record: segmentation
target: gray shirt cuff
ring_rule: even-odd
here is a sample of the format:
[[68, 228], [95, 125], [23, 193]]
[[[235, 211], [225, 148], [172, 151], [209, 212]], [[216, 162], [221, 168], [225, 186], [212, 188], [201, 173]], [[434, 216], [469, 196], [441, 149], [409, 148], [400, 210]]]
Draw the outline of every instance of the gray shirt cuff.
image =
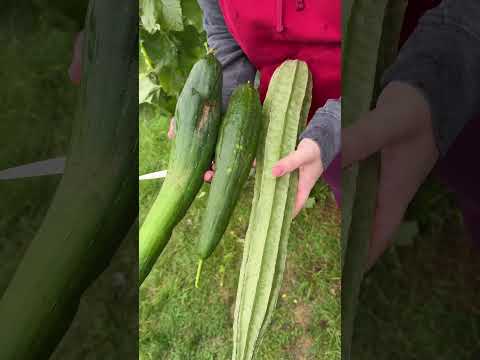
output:
[[224, 18], [217, 0], [197, 0], [203, 12], [203, 20], [204, 28], [207, 34], [207, 40], [209, 48], [214, 49], [216, 57], [222, 65], [223, 71], [223, 84], [222, 99], [223, 111], [225, 111], [232, 92], [239, 85], [249, 81], [253, 83], [255, 78], [256, 70], [229, 31], [225, 23]]
[[300, 135], [300, 140], [307, 138], [314, 140], [318, 145], [320, 149], [323, 168], [327, 169], [336, 156], [340, 152], [341, 138], [341, 99], [327, 100], [325, 105], [317, 110], [304, 132]]
[[421, 19], [416, 29], [402, 48], [396, 61], [385, 73], [382, 82], [384, 86], [393, 81], [405, 82], [419, 89], [429, 103], [436, 144], [441, 155], [445, 154], [467, 122], [480, 115], [480, 0], [444, 0], [441, 5], [427, 12]]

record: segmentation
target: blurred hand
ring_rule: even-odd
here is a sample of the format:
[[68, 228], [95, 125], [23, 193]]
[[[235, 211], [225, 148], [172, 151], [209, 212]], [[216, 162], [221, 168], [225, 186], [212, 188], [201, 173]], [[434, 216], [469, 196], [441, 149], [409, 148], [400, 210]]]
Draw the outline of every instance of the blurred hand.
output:
[[304, 206], [312, 189], [324, 171], [321, 159], [321, 154], [319, 146], [314, 140], [308, 139], [303, 139], [299, 144], [296, 150], [277, 162], [272, 169], [272, 175], [275, 177], [280, 177], [297, 169], [299, 169], [299, 176], [298, 187], [294, 211], [294, 217], [297, 216], [300, 211]]
[[167, 135], [170, 140], [174, 140], [173, 139], [175, 136], [175, 119], [172, 117], [170, 120], [169, 128], [168, 131]]
[[75, 85], [79, 85], [81, 80], [82, 56], [82, 49], [83, 45], [84, 31], [82, 30], [81, 32], [77, 33], [76, 38], [74, 44], [74, 48], [72, 62], [69, 68], [69, 75], [70, 79]]
[[344, 168], [379, 151], [381, 152], [381, 167], [374, 225], [369, 252], [368, 265], [369, 269], [391, 244], [393, 233], [401, 222], [408, 205], [436, 162], [439, 156], [435, 143], [431, 122], [431, 117], [428, 103], [420, 91], [412, 86], [397, 82], [389, 84], [383, 91], [379, 98], [375, 109], [364, 115], [353, 125], [343, 130], [342, 135], [342, 159]]

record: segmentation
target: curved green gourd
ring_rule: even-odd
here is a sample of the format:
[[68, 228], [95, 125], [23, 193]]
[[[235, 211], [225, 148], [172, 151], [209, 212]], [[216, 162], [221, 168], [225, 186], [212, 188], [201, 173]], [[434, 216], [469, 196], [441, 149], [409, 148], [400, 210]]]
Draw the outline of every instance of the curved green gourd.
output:
[[222, 71], [221, 66], [214, 55], [210, 53], [196, 63], [193, 67], [178, 99], [175, 114], [175, 135], [169, 161], [168, 174], [158, 195], [147, 215], [140, 229], [139, 258], [139, 285], [141, 285], [150, 272], [155, 262], [167, 244], [174, 228], [183, 218], [203, 183], [203, 174], [210, 166], [213, 156], [221, 121], [221, 105]]
[[[344, 7], [343, 66], [342, 81], [343, 85], [342, 108], [342, 127], [350, 126], [357, 118], [359, 114], [367, 112], [375, 102], [379, 89], [379, 83], [384, 70], [395, 58], [404, 14], [407, 2], [403, 0], [385, 0], [373, 3], [367, 0], [348, 0]], [[379, 156], [375, 155], [344, 170], [342, 178], [342, 312], [342, 360], [349, 360], [352, 355], [352, 340], [354, 333], [354, 324], [361, 284], [363, 279], [374, 217], [379, 171]]]
[[26, 251], [8, 287], [0, 300], [0, 360], [33, 360], [49, 358], [69, 327], [78, 307], [80, 297], [85, 290], [107, 266], [116, 249], [131, 227], [136, 234], [137, 226], [133, 225], [138, 214], [138, 179], [136, 175], [138, 156], [138, 37], [138, 9], [133, 1], [91, 0], [89, 6], [85, 29], [82, 81], [76, 116], [73, 124], [72, 139], [65, 172], [42, 224]]
[[210, 189], [206, 210], [202, 220], [200, 236], [197, 246], [197, 252], [201, 260], [207, 259], [212, 253], [222, 238], [238, 200], [242, 189], [249, 175], [256, 152], [262, 121], [262, 108], [257, 90], [250, 84], [244, 84], [236, 88], [230, 98], [227, 110], [223, 120], [216, 149], [215, 166], [215, 174]]

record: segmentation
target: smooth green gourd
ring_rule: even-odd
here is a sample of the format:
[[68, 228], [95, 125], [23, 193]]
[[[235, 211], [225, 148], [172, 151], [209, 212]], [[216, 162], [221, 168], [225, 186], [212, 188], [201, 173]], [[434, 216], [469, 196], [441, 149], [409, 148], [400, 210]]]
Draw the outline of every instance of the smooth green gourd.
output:
[[195, 198], [203, 183], [203, 174], [209, 167], [213, 158], [217, 137], [221, 122], [221, 102], [222, 74], [221, 65], [211, 52], [193, 66], [178, 100], [175, 112], [175, 135], [169, 161], [168, 174], [157, 197], [147, 215], [140, 229], [139, 258], [139, 285], [141, 285], [150, 272], [155, 262], [162, 252], [168, 242], [175, 227], [183, 218]]
[[199, 270], [203, 261], [209, 257], [218, 245], [227, 227], [240, 195], [242, 189], [250, 173], [257, 148], [262, 121], [262, 108], [257, 90], [249, 82], [236, 88], [230, 97], [226, 113], [223, 119], [216, 148], [215, 165], [215, 175], [211, 184], [207, 205], [202, 221], [200, 235], [197, 245], [197, 253], [200, 259]]

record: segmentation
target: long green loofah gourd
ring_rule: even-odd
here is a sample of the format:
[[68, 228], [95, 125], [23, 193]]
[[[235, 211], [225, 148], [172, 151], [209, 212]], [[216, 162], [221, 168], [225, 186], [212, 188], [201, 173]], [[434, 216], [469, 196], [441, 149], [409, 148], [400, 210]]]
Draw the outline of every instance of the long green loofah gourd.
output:
[[[133, 1], [90, 0], [85, 29], [85, 41], [83, 51], [82, 81], [77, 111], [73, 126], [71, 146], [65, 172], [42, 224], [35, 237], [31, 242], [8, 287], [0, 300], [0, 360], [35, 360], [48, 359], [68, 328], [77, 310], [81, 295], [85, 290], [107, 266], [116, 249], [131, 227], [138, 214], [138, 180], [137, 173], [138, 148], [138, 8]], [[129, 235], [138, 233], [136, 224]]]
[[[385, 0], [374, 2], [367, 0], [346, 0], [343, 7], [344, 28], [343, 33], [343, 59], [342, 88], [343, 92], [342, 127], [350, 126], [361, 114], [367, 112], [375, 101], [379, 88], [379, 81], [384, 70], [394, 60], [406, 5], [405, 0]], [[361, 283], [363, 279], [374, 217], [379, 169], [379, 160], [377, 154], [343, 171], [342, 180], [342, 315], [342, 360], [351, 359], [351, 351], [354, 323]]]
[[175, 137], [169, 160], [168, 174], [160, 190], [140, 229], [139, 236], [139, 286], [141, 286], [170, 239], [173, 229], [182, 220], [195, 198], [203, 183], [203, 175], [210, 165], [213, 157], [219, 129], [221, 124], [221, 100], [222, 78], [221, 65], [211, 52], [194, 65], [178, 99], [175, 114]]
[[277, 179], [272, 176], [272, 168], [277, 161], [294, 150], [296, 145], [299, 131], [305, 124], [311, 102], [312, 83], [311, 75], [305, 62], [289, 60], [283, 63], [275, 72], [271, 80], [263, 108], [263, 130], [256, 157], [257, 163], [253, 204], [245, 244], [237, 294], [234, 321], [234, 337], [233, 360], [246, 360], [254, 358], [270, 320], [278, 297], [284, 271], [287, 252], [287, 246], [297, 185], [297, 173], [288, 174]]

